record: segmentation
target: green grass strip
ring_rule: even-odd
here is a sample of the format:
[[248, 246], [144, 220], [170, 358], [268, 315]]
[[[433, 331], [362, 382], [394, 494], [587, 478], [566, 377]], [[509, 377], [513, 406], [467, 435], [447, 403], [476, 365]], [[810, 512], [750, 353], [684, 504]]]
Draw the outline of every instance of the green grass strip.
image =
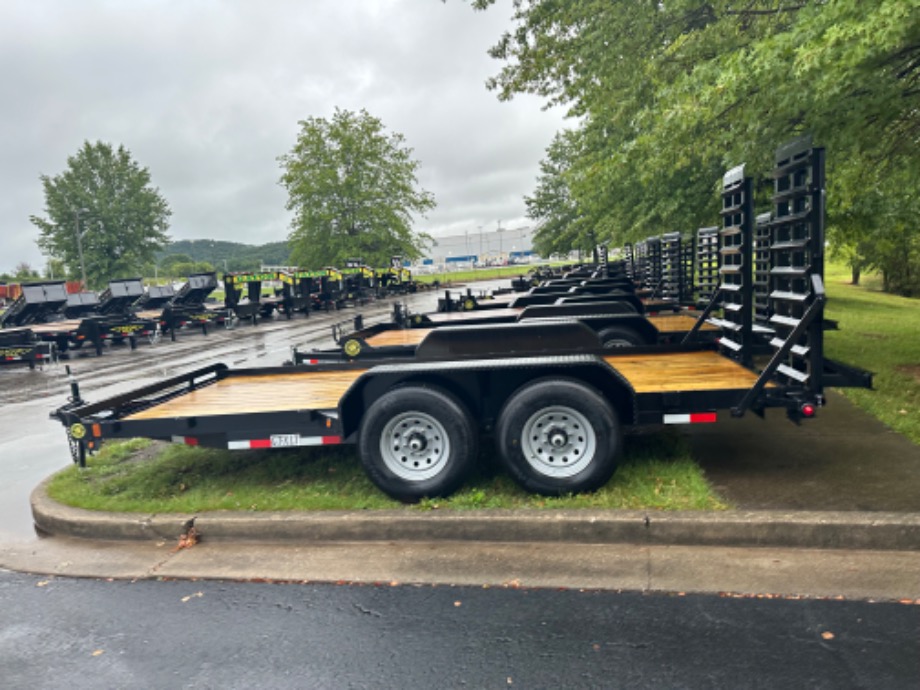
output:
[[496, 465], [490, 445], [483, 450], [477, 472], [458, 493], [448, 499], [428, 499], [410, 508], [388, 498], [367, 480], [353, 447], [291, 451], [227, 451], [158, 444], [143, 440], [107, 444], [98, 455], [91, 458], [87, 468], [69, 467], [52, 478], [48, 495], [61, 503], [90, 510], [153, 513], [193, 513], [218, 510], [262, 511], [395, 509], [418, 510], [448, 509], [458, 510], [528, 508], [533, 509], [587, 509], [721, 510], [729, 507], [711, 489], [678, 434], [666, 433], [656, 435], [627, 437], [622, 465], [607, 486], [591, 494], [553, 498], [532, 495], [519, 488]]
[[860, 286], [851, 286], [849, 272], [841, 265], [829, 264], [826, 270], [826, 287], [828, 298], [826, 318], [839, 320], [839, 331], [827, 331], [825, 337], [826, 355], [830, 358], [874, 372], [874, 390], [842, 389], [842, 393], [859, 407], [915, 443], [920, 444], [920, 336], [920, 300], [887, 294], [880, 291], [880, 281], [876, 275], [864, 277]]

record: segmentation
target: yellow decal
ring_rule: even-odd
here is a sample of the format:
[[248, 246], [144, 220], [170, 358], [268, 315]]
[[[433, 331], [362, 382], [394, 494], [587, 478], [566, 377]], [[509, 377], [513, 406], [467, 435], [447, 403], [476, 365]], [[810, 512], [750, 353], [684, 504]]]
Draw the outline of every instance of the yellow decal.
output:
[[84, 438], [86, 434], [86, 430], [85, 426], [79, 423], [76, 423], [71, 426], [70, 431], [71, 437], [77, 440]]
[[144, 328], [144, 324], [128, 324], [124, 325], [111, 326], [109, 330], [115, 333], [119, 333], [123, 335], [129, 335], [134, 333]]
[[34, 348], [0, 348], [0, 358], [5, 357], [17, 357], [29, 354]]
[[344, 345], [344, 351], [346, 355], [350, 357], [354, 357], [358, 355], [361, 351], [361, 344], [356, 340], [352, 339], [347, 341]]
[[463, 303], [463, 310], [474, 310], [476, 305], [475, 306], [475, 301], [471, 298], [467, 298]]

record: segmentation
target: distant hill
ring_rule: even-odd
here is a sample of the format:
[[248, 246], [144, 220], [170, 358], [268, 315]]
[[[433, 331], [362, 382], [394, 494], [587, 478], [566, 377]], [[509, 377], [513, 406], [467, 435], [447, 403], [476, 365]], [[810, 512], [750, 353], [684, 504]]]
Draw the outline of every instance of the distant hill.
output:
[[170, 255], [186, 255], [196, 262], [209, 262], [219, 270], [223, 270], [225, 260], [227, 271], [256, 270], [261, 265], [289, 265], [290, 251], [287, 241], [274, 242], [261, 245], [254, 245], [216, 240], [199, 239], [197, 240], [182, 240], [171, 243], [158, 257], [159, 261]]

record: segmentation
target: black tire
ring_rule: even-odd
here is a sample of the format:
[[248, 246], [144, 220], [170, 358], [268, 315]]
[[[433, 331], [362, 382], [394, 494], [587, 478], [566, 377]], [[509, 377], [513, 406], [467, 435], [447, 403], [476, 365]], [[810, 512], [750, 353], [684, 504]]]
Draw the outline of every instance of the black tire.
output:
[[648, 345], [645, 339], [635, 330], [627, 327], [614, 325], [606, 327], [599, 332], [598, 336], [603, 348], [610, 349]]
[[365, 472], [374, 484], [390, 497], [410, 504], [426, 497], [447, 497], [461, 486], [476, 460], [478, 452], [478, 431], [466, 407], [452, 395], [438, 388], [419, 386], [409, 386], [389, 391], [376, 400], [365, 414], [359, 431], [358, 450]]
[[598, 391], [574, 379], [541, 379], [520, 389], [507, 400], [499, 415], [495, 436], [501, 462], [515, 481], [528, 491], [551, 496], [592, 491], [606, 484], [616, 469], [621, 440], [619, 421], [615, 411]]

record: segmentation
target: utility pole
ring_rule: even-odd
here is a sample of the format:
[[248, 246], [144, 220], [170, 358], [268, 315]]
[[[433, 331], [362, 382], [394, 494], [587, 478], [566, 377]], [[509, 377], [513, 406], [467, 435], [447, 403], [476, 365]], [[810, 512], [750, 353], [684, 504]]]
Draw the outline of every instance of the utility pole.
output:
[[80, 228], [80, 213], [89, 213], [89, 209], [85, 208], [75, 209], [75, 227], [77, 243], [78, 255], [80, 265], [83, 291], [87, 289], [87, 284], [83, 251], [82, 246], [82, 234]]
[[503, 252], [502, 245], [502, 234], [503, 230], [501, 226], [501, 220], [497, 220], [497, 230], [499, 241], [499, 254], [501, 258]]

